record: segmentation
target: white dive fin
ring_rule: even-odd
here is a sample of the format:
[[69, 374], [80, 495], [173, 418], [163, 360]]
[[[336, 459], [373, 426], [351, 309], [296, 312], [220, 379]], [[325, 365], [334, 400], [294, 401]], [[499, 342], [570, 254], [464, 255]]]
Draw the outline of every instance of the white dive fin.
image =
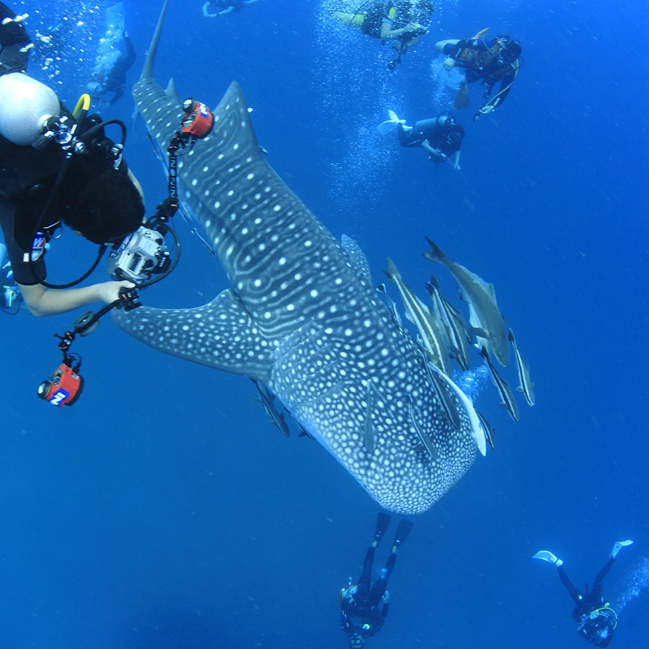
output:
[[617, 555], [622, 548], [630, 545], [634, 543], [632, 542], [634, 541], [628, 540], [620, 542], [616, 542], [611, 552], [611, 558], [616, 558]]
[[552, 552], [543, 550], [536, 553], [533, 558], [539, 559], [553, 564], [557, 566], [557, 567], [563, 564], [563, 560], [558, 559]]
[[391, 132], [396, 129], [399, 124], [405, 124], [405, 120], [400, 120], [394, 111], [390, 110], [389, 109], [388, 114], [390, 119], [378, 125], [377, 128], [380, 134], [385, 135]]

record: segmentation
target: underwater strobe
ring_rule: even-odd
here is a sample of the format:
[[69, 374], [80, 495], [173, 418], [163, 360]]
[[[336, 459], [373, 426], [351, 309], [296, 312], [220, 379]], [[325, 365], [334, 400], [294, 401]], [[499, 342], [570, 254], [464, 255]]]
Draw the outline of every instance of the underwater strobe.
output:
[[184, 101], [182, 105], [184, 112], [181, 122], [181, 131], [185, 137], [191, 136], [195, 138], [202, 138], [206, 136], [212, 127], [214, 119], [212, 114], [206, 105], [191, 97]]
[[80, 358], [73, 367], [74, 358], [68, 355], [48, 380], [42, 382], [38, 388], [37, 395], [42, 399], [57, 407], [61, 407], [64, 405], [72, 406], [80, 396], [84, 385], [84, 380], [78, 373], [81, 363]]

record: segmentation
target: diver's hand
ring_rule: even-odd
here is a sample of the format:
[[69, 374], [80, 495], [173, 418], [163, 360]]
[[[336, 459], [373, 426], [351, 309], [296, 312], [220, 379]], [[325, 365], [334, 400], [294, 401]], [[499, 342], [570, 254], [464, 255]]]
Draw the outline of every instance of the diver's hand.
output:
[[447, 71], [450, 71], [455, 66], [456, 62], [453, 58], [449, 57], [444, 61], [443, 66]]
[[445, 161], [447, 156], [439, 150], [438, 149], [434, 149], [430, 152], [429, 156], [429, 160], [430, 160], [436, 163], [440, 163]]
[[458, 162], [455, 162], [453, 165], [454, 170], [459, 171], [461, 170], [461, 167]]
[[120, 299], [119, 292], [121, 288], [133, 289], [136, 285], [132, 282], [128, 281], [111, 281], [96, 285], [100, 299], [106, 304], [110, 304], [116, 300]]
[[478, 110], [481, 115], [487, 115], [491, 113], [495, 110], [493, 105], [487, 105]]

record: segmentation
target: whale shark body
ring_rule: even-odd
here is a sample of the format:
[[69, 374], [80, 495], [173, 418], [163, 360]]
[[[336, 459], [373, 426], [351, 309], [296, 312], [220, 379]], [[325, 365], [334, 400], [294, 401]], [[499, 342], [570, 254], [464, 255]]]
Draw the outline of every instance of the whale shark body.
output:
[[[346, 237], [341, 245], [271, 169], [257, 143], [242, 90], [233, 82], [214, 112], [214, 127], [178, 164], [179, 196], [182, 206], [198, 220], [232, 284], [208, 304], [195, 308], [175, 310], [144, 308], [114, 314], [119, 326], [146, 344], [168, 354], [260, 381], [279, 397], [293, 417], [348, 470], [382, 507], [403, 514], [424, 513], [460, 479], [474, 461], [478, 431], [454, 391], [447, 387], [447, 400], [457, 408], [456, 424], [452, 423], [434, 388], [424, 352], [376, 294], [362, 250]], [[153, 65], [167, 5], [166, 1], [141, 77], [132, 90], [136, 104], [157, 146], [165, 151], [182, 117], [181, 101], [172, 83], [165, 91], [153, 80]]]

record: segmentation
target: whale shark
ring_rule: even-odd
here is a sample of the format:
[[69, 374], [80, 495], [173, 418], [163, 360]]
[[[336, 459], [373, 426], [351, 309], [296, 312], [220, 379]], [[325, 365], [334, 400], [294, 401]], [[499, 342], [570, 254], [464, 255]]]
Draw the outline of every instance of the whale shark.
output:
[[[346, 236], [340, 243], [270, 168], [257, 141], [242, 89], [233, 81], [215, 110], [213, 130], [177, 161], [178, 195], [183, 209], [197, 220], [232, 285], [206, 305], [185, 309], [143, 308], [113, 313], [118, 325], [136, 338], [162, 352], [220, 370], [250, 377], [273, 392], [306, 432], [328, 450], [383, 508], [405, 515], [427, 511], [465, 474], [475, 459], [478, 440], [484, 446], [484, 432], [446, 381], [433, 386], [426, 353], [374, 290], [367, 260], [359, 246]], [[165, 1], [140, 79], [132, 89], [136, 105], [159, 151], [166, 151], [184, 113], [173, 80], [165, 90], [153, 80], [153, 67], [167, 5]], [[455, 408], [457, 417], [448, 417], [448, 406]], [[442, 405], [439, 389], [446, 391]]]

